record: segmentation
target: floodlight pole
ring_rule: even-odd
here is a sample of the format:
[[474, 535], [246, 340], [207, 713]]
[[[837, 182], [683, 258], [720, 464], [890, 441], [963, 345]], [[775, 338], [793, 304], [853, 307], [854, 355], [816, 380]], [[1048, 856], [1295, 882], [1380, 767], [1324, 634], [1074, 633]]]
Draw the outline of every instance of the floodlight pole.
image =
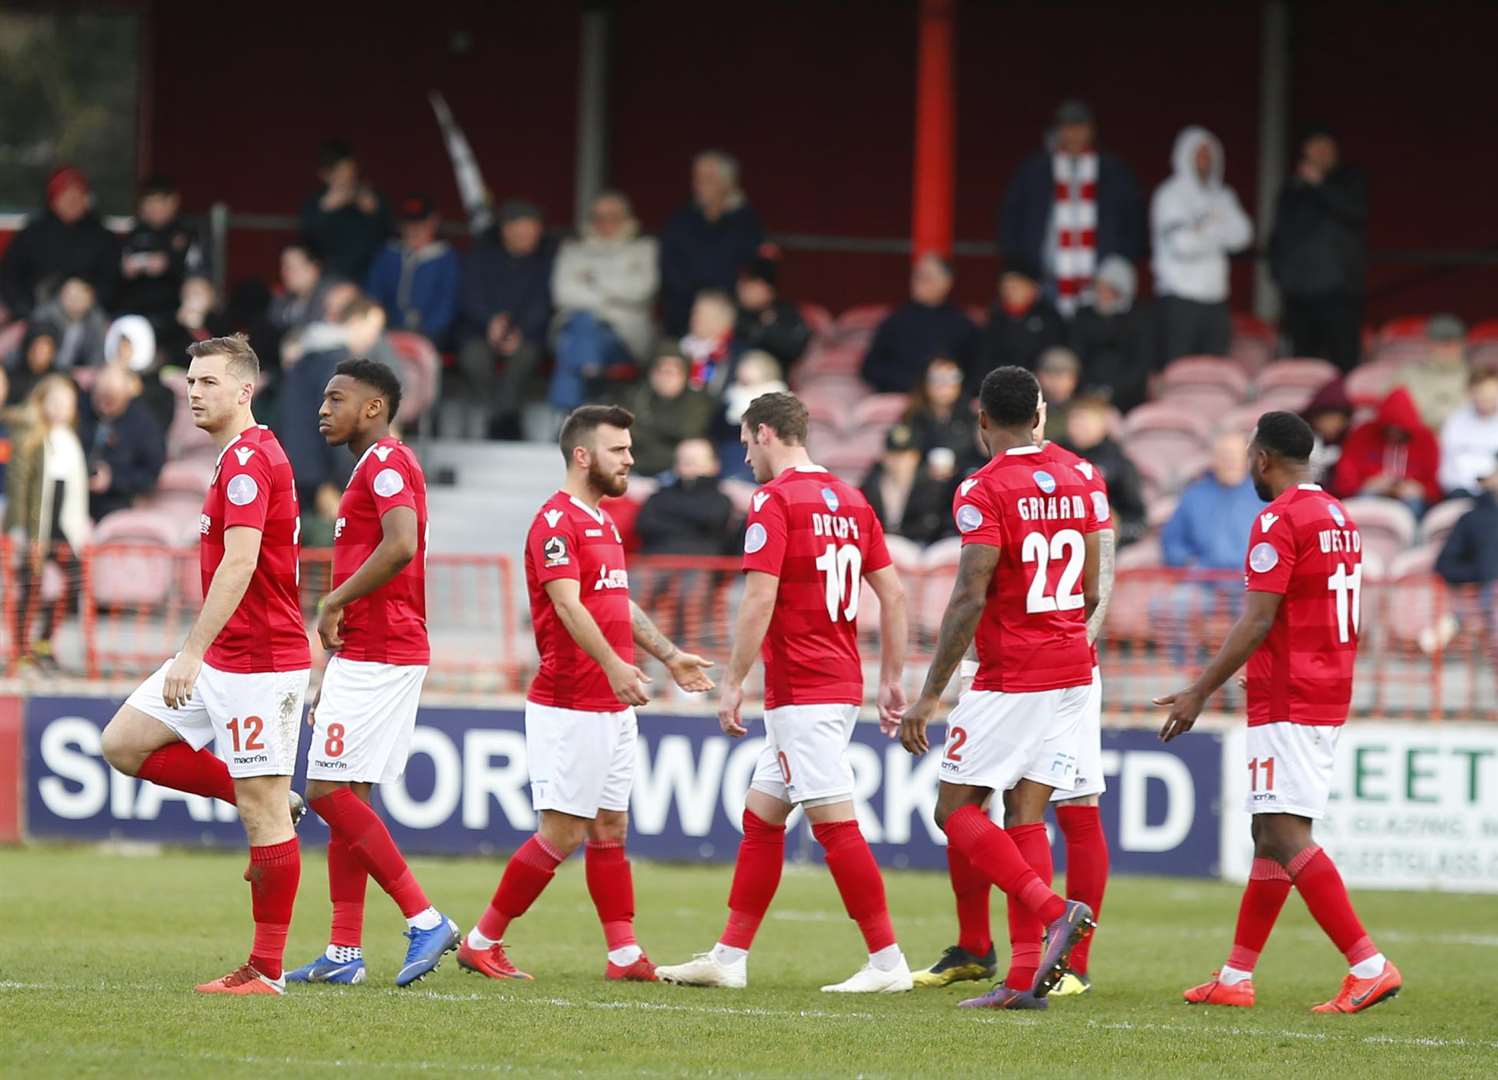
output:
[[577, 138], [575, 173], [575, 222], [580, 227], [586, 221], [591, 203], [605, 187], [608, 169], [608, 72], [612, 14], [608, 4], [588, 3], [581, 14]]
[[951, 256], [954, 230], [955, 166], [955, 93], [954, 48], [956, 13], [955, 0], [920, 0], [916, 90], [912, 222], [912, 260], [932, 251]]
[[[1257, 185], [1257, 247], [1266, 252], [1278, 194], [1287, 174], [1290, 74], [1290, 12], [1286, 0], [1267, 0], [1263, 7], [1261, 34], [1261, 77], [1259, 101], [1259, 151]], [[1275, 321], [1280, 311], [1279, 295], [1271, 276], [1266, 257], [1256, 261], [1254, 309], [1256, 316], [1267, 321]]]

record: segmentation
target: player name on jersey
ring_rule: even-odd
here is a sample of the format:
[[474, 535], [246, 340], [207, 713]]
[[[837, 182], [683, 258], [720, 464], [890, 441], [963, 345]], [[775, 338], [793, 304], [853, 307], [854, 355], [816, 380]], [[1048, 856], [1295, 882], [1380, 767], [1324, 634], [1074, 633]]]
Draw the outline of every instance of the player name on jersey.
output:
[[1088, 516], [1088, 510], [1081, 494], [1046, 497], [1031, 496], [1018, 498], [1015, 503], [1016, 511], [1022, 521], [1059, 520], [1085, 520]]
[[1326, 529], [1320, 531], [1318, 538], [1321, 552], [1325, 554], [1338, 553], [1361, 553], [1361, 540], [1360, 533], [1354, 529]]

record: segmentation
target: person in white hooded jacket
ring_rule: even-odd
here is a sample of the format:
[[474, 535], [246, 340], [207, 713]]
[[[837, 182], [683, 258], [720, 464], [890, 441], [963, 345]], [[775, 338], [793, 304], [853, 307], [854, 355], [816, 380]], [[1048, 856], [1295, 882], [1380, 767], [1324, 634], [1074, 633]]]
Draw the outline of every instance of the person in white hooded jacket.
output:
[[1231, 337], [1229, 255], [1250, 245], [1254, 230], [1233, 189], [1224, 183], [1225, 157], [1220, 141], [1203, 127], [1187, 126], [1177, 136], [1173, 152], [1173, 175], [1156, 189], [1150, 206], [1155, 292], [1159, 300], [1161, 343], [1165, 362], [1187, 355], [1227, 355]]

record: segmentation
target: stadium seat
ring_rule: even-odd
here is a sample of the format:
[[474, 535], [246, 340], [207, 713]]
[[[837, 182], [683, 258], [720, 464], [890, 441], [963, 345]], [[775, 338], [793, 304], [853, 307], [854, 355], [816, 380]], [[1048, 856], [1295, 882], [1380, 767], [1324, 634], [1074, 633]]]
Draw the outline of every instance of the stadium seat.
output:
[[[1115, 580], [1103, 633], [1105, 639], [1117, 641], [1143, 641], [1152, 637], [1150, 602], [1163, 586], [1159, 577], [1146, 569], [1141, 573], [1137, 567], [1124, 567], [1123, 560], [1131, 553], [1152, 541], [1140, 541], [1123, 550], [1119, 555], [1118, 575]], [[1158, 559], [1158, 545], [1153, 551]]]
[[842, 382], [814, 382], [802, 388], [798, 395], [807, 409], [810, 420], [841, 431], [848, 426], [851, 411], [848, 394]]
[[1422, 544], [1441, 546], [1459, 521], [1472, 507], [1474, 501], [1469, 498], [1452, 498], [1429, 508], [1420, 525], [1420, 539]]
[[1256, 381], [1256, 392], [1261, 395], [1277, 388], [1291, 386], [1315, 392], [1339, 376], [1340, 370], [1328, 361], [1314, 358], [1288, 358], [1275, 361], [1261, 372]]
[[194, 456], [169, 461], [164, 464], [157, 482], [155, 493], [159, 495], [175, 494], [190, 495], [201, 501], [211, 482], [215, 461], [204, 456]]
[[893, 310], [889, 304], [866, 304], [847, 309], [836, 320], [835, 329], [838, 334], [866, 331], [871, 333]]
[[912, 622], [918, 633], [932, 640], [936, 638], [950, 597], [961, 555], [962, 542], [960, 537], [951, 537], [936, 542], [927, 548], [924, 555], [920, 594], [915, 603]]
[[1284, 385], [1271, 388], [1261, 393], [1255, 402], [1261, 412], [1284, 411], [1299, 413], [1307, 406], [1314, 395], [1315, 391], [1309, 388], [1291, 385]]
[[441, 361], [436, 349], [428, 339], [416, 332], [395, 330], [386, 333], [387, 340], [402, 362], [401, 382], [402, 386], [402, 404], [399, 418], [408, 429], [412, 422], [423, 418], [438, 396]]
[[856, 403], [849, 419], [849, 424], [852, 429], [862, 429], [866, 427], [877, 427], [882, 431], [886, 430], [901, 419], [909, 409], [910, 401], [908, 395], [895, 393], [883, 393], [870, 396]]
[[885, 429], [879, 426], [830, 435], [826, 432], [814, 443], [809, 434], [808, 445], [814, 460], [856, 486], [883, 452]]
[[1498, 319], [1487, 319], [1477, 323], [1468, 330], [1467, 337], [1468, 344], [1473, 346], [1484, 343], [1498, 343]]
[[1218, 430], [1229, 430], [1238, 432], [1248, 439], [1256, 429], [1259, 417], [1267, 410], [1259, 402], [1253, 401], [1242, 405], [1223, 416], [1218, 424]]
[[918, 571], [924, 563], [925, 551], [919, 544], [902, 536], [887, 534], [885, 540], [894, 567], [904, 579], [910, 574]]
[[1229, 386], [1179, 385], [1164, 387], [1159, 401], [1187, 413], [1208, 418], [1214, 421], [1234, 410], [1241, 401], [1241, 397]]
[[1406, 340], [1418, 340], [1422, 341], [1426, 339], [1429, 316], [1421, 315], [1410, 315], [1388, 320], [1379, 330], [1378, 338], [1380, 342], [1386, 342]]
[[1451, 620], [1450, 599], [1444, 582], [1431, 572], [1438, 551], [1429, 546], [1405, 552], [1391, 564], [1386, 583], [1382, 585], [1381, 624], [1399, 645], [1428, 654], [1433, 653], [1450, 639], [1455, 626], [1443, 632], [1443, 624]]
[[[108, 607], [148, 608], [163, 604], [172, 590], [175, 559], [171, 552], [184, 528], [178, 520], [150, 510], [133, 508], [118, 511], [101, 519], [95, 529], [91, 546], [91, 599], [97, 604]], [[142, 550], [109, 550], [114, 544]], [[195, 538], [198, 531], [195, 519], [191, 528]]]
[[1212, 425], [1209, 419], [1185, 412], [1168, 403], [1157, 401], [1139, 405], [1124, 417], [1124, 435], [1130, 438], [1137, 437], [1147, 431], [1155, 431], [1179, 433], [1190, 438], [1196, 444], [1202, 444], [1209, 438]]
[[1123, 548], [1118, 554], [1115, 565], [1119, 571], [1153, 568], [1157, 568], [1163, 565], [1163, 555], [1159, 540], [1153, 535], [1149, 535]]
[[738, 478], [730, 478], [722, 481], [721, 486], [723, 491], [729, 498], [737, 515], [741, 518], [747, 517], [750, 510], [752, 497], [759, 488], [751, 481]]
[[798, 305], [800, 314], [814, 338], [828, 336], [834, 329], [835, 321], [829, 310], [818, 303], [804, 302]]
[[1268, 365], [1274, 358], [1278, 349], [1277, 333], [1272, 326], [1248, 314], [1238, 313], [1233, 316], [1231, 341], [1229, 349], [1229, 358], [1251, 377]]
[[1147, 505], [1147, 524], [1153, 529], [1157, 529], [1163, 526], [1173, 515], [1179, 503], [1179, 498], [1171, 495], [1160, 495], [1150, 501]]
[[861, 343], [848, 344], [844, 343], [830, 344], [815, 342], [794, 369], [793, 377], [789, 380], [794, 387], [800, 387], [823, 376], [835, 375], [857, 379], [863, 361], [865, 346]]
[[1183, 388], [1220, 388], [1230, 393], [1235, 403], [1244, 399], [1248, 394], [1249, 380], [1246, 374], [1229, 359], [1211, 356], [1191, 356], [1178, 359], [1165, 368], [1160, 377], [1160, 382], [1169, 397], [1172, 390]]
[[1375, 407], [1387, 396], [1398, 375], [1399, 362], [1376, 360], [1360, 365], [1348, 374], [1345, 384], [1347, 395], [1354, 405]]
[[1371, 551], [1384, 566], [1391, 566], [1395, 557], [1413, 545], [1417, 529], [1417, 522], [1413, 513], [1400, 502], [1377, 496], [1358, 496], [1344, 501], [1344, 505], [1361, 533], [1365, 556]]

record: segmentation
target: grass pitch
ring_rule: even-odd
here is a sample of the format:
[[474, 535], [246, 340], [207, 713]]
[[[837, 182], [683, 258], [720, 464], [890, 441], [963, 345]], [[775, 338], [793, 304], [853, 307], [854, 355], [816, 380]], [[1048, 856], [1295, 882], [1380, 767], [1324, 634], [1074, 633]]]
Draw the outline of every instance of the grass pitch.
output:
[[[191, 852], [130, 855], [83, 847], [0, 850], [0, 1076], [382, 1077], [507, 1074], [677, 1076], [1221, 1076], [1490, 1077], [1498, 1074], [1498, 905], [1492, 897], [1360, 892], [1355, 898], [1374, 938], [1399, 963], [1407, 981], [1402, 996], [1356, 1017], [1313, 1017], [1307, 1008], [1334, 993], [1346, 968], [1292, 895], [1258, 972], [1259, 1005], [1251, 1010], [1189, 1008], [1179, 992], [1205, 977], [1226, 955], [1239, 892], [1227, 884], [1123, 877], [1112, 882], [1092, 963], [1096, 989], [1087, 997], [1055, 1000], [1047, 1013], [975, 1013], [952, 1008], [978, 984], [886, 997], [840, 997], [816, 989], [850, 974], [863, 960], [861, 943], [823, 870], [789, 869], [750, 961], [750, 989], [738, 992], [603, 983], [604, 948], [577, 859], [567, 864], [530, 914], [511, 929], [512, 957], [538, 980], [497, 984], [460, 971], [450, 955], [428, 980], [404, 992], [390, 985], [405, 946], [398, 912], [371, 882], [365, 941], [371, 983], [352, 988], [296, 987], [283, 999], [203, 998], [190, 989], [242, 962], [251, 932], [242, 856]], [[675, 962], [710, 946], [721, 926], [729, 869], [636, 864], [640, 938], [656, 962]], [[954, 936], [950, 897], [944, 876], [900, 871], [886, 876], [896, 927], [913, 967], [929, 963]], [[418, 859], [412, 864], [436, 903], [467, 929], [492, 893], [500, 868], [495, 861]], [[308, 851], [287, 966], [310, 960], [325, 944], [328, 896], [322, 854]], [[1004, 911], [996, 902], [994, 926], [1003, 935]]]

